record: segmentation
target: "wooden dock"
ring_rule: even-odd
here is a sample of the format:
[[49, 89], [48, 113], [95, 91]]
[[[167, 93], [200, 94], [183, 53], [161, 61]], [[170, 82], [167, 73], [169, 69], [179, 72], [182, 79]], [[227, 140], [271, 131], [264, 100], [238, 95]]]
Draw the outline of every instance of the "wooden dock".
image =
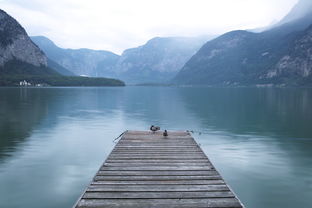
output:
[[99, 170], [91, 183], [74, 206], [74, 208], [106, 207], [127, 208], [190, 208], [206, 207], [223, 208], [238, 208], [243, 206], [221, 177], [194, 139], [188, 132], [169, 132], [168, 136], [164, 137], [162, 131], [154, 133], [147, 131], [129, 131], [124, 134]]

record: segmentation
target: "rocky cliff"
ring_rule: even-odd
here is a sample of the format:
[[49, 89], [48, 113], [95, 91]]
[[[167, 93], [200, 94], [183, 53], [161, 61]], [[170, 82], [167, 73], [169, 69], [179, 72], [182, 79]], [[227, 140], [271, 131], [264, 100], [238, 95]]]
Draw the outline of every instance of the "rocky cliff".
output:
[[292, 44], [290, 48], [280, 59], [274, 67], [265, 74], [265, 78], [279, 78], [290, 79], [290, 77], [297, 80], [301, 78], [304, 80], [309, 78], [312, 74], [312, 24], [310, 27], [300, 34], [298, 36]]
[[0, 10], [0, 67], [3, 67], [7, 63], [11, 61], [16, 60], [30, 64], [37, 67], [47, 66], [47, 58], [44, 54], [31, 40], [24, 29], [17, 21], [2, 10]]

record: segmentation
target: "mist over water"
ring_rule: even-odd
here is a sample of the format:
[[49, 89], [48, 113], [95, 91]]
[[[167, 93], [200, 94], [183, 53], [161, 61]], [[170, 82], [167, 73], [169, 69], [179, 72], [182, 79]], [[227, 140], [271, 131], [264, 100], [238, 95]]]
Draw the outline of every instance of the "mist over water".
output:
[[312, 89], [234, 88], [209, 88], [141, 87], [124, 87], [122, 88], [0, 88], [0, 207], [71, 207], [82, 193], [115, 144], [111, 141], [126, 129], [145, 130], [153, 123], [170, 130], [195, 130], [203, 134], [193, 134], [217, 169], [245, 205], [250, 208], [303, 207], [310, 207], [310, 198], [312, 194]]

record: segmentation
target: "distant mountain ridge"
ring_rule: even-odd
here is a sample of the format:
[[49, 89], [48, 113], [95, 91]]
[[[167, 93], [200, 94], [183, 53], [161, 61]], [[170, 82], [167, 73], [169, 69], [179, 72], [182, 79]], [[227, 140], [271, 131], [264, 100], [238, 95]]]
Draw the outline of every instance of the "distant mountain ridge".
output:
[[116, 72], [120, 78], [130, 83], [163, 83], [167, 82], [174, 77], [191, 56], [195, 54], [198, 50], [210, 37], [162, 37], [164, 38], [158, 37], [150, 40], [145, 44], [136, 48], [125, 50], [121, 56], [115, 68]]
[[31, 38], [46, 54], [51, 60], [68, 70], [77, 75], [83, 75], [93, 77], [114, 77], [114, 71], [112, 67], [116, 64], [120, 56], [108, 51], [97, 50], [85, 49], [64, 49], [57, 46], [50, 40], [43, 36], [32, 36]]
[[[287, 22], [261, 33], [255, 33], [244, 31], [233, 31], [225, 34], [207, 43], [188, 61], [177, 75], [172, 81], [173, 83], [187, 85], [279, 85], [311, 85], [311, 72], [312, 64], [309, 55], [312, 49], [309, 38], [312, 38], [310, 31], [312, 22], [312, 8], [311, 12], [307, 12], [304, 16], [292, 19], [290, 15], [285, 16], [286, 20], [280, 22]], [[302, 5], [300, 2], [296, 5]], [[295, 7], [292, 11], [296, 11]]]
[[312, 8], [312, 1], [310, 0], [299, 0], [297, 3], [285, 17], [276, 25], [274, 26], [277, 26], [294, 21], [295, 21], [308, 15], [311, 14]]
[[76, 50], [72, 49], [64, 49], [57, 46], [48, 38], [41, 36], [35, 36], [31, 39], [47, 54], [47, 57], [63, 67], [78, 75], [84, 75], [92, 77], [108, 77], [121, 79], [131, 84], [146, 83], [162, 83], [167, 82], [175, 76], [181, 68], [188, 60], [206, 41], [211, 39], [211, 37], [206, 36], [191, 38], [186, 37], [154, 38], [150, 40], [145, 44], [136, 48], [132, 48], [125, 50], [121, 56], [115, 54], [107, 51], [99, 51], [87, 49], [80, 49]]

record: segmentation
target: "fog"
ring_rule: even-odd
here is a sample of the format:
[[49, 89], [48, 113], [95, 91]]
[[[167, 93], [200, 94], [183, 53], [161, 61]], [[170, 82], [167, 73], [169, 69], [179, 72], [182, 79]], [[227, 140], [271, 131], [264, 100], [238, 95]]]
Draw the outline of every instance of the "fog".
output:
[[[43, 35], [51, 39], [58, 45], [65, 48], [85, 48], [109, 50], [120, 54], [123, 50], [143, 44], [150, 39], [157, 36], [163, 37], [172, 36], [191, 36], [212, 35], [221, 34], [231, 30], [242, 29], [248, 29], [264, 27], [277, 22], [283, 18], [291, 9], [296, 4], [298, 0], [194, 0], [134, 0], [130, 1], [126, 0], [92, 0], [88, 1], [80, 0], [47, 0], [43, 1], [39, 0], [0, 0], [0, 8], [6, 11], [20, 22], [31, 36], [38, 35]], [[308, 2], [311, 0], [303, 0]]]

